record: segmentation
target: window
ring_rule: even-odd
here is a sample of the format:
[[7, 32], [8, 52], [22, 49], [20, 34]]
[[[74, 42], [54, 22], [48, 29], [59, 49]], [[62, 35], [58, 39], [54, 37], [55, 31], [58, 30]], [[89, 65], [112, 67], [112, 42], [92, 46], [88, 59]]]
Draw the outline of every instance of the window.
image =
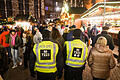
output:
[[19, 14], [23, 14], [22, 15], [24, 14], [23, 9], [24, 11], [23, 6], [23, 0], [18, 0], [19, 2]]
[[35, 14], [35, 18], [38, 18], [38, 0], [34, 0], [34, 9], [35, 13], [33, 14]]
[[29, 15], [29, 0], [25, 0], [25, 14]]
[[12, 16], [12, 4], [11, 0], [6, 0], [6, 4], [7, 12], [7, 17]]
[[58, 6], [58, 2], [56, 2], [56, 6]]
[[5, 12], [5, 5], [4, 0], [0, 0], [0, 14], [4, 19], [6, 17]]

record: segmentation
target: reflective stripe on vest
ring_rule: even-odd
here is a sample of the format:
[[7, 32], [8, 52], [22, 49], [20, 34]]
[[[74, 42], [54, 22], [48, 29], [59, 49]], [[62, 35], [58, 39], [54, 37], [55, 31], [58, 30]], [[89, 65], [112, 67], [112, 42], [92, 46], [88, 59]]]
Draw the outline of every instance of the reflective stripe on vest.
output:
[[[88, 53], [88, 49], [84, 43], [82, 41], [78, 40], [74, 40], [72, 41], [68, 41], [66, 42], [67, 52], [67, 56], [66, 65], [73, 67], [80, 67], [84, 65], [88, 54], [86, 53]], [[82, 50], [81, 58], [72, 57], [73, 48], [75, 47], [82, 48], [83, 52]], [[72, 46], [73, 43], [77, 44], [78, 45], [80, 46], [74, 46], [76, 45]]]
[[[58, 51], [58, 45], [52, 42], [48, 41], [44, 41], [40, 43], [35, 45], [34, 49], [33, 50], [35, 54], [37, 59], [36, 60], [35, 66], [36, 68], [34, 69], [40, 72], [48, 73], [52, 73], [57, 71], [56, 64], [56, 58]], [[47, 48], [49, 49], [51, 49], [51, 59], [49, 60], [41, 60], [40, 57], [40, 50], [42, 50], [46, 49], [46, 48], [43, 49], [39, 47], [44, 44], [45, 46], [48, 45], [49, 45], [53, 47], [51, 48]], [[51, 45], [51, 44], [52, 44], [53, 45]]]

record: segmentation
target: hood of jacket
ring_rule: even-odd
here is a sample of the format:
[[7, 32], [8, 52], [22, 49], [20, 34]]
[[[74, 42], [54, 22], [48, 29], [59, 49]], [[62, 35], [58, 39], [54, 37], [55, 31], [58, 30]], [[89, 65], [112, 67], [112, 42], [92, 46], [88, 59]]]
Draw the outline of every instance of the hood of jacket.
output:
[[99, 44], [95, 44], [95, 48], [98, 52], [103, 53], [109, 51], [109, 47], [108, 46], [104, 46]]

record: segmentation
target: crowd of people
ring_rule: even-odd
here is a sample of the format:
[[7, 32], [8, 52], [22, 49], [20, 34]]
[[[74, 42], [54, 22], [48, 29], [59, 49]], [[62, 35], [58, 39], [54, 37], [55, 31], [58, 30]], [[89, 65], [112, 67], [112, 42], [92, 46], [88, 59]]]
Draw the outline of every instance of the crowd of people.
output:
[[[0, 30], [0, 74], [3, 78], [4, 73], [10, 68], [9, 64], [13, 63], [13, 69], [17, 67], [18, 66], [22, 66], [23, 64], [24, 69], [29, 69], [32, 77], [36, 77], [34, 76], [37, 75], [37, 80], [56, 80], [56, 76], [60, 80], [64, 72], [64, 80], [82, 80], [82, 75], [85, 68], [86, 63], [88, 62], [88, 64], [91, 69], [91, 73], [93, 77], [93, 80], [105, 80], [109, 78], [110, 76], [110, 70], [114, 68], [116, 65], [115, 59], [113, 55], [118, 56], [111, 51], [114, 49], [114, 43], [112, 38], [107, 32], [105, 27], [103, 27], [103, 30], [100, 34], [95, 25], [92, 29], [88, 28], [87, 30], [82, 31], [81, 29], [77, 29], [75, 25], [70, 26], [66, 25], [57, 24], [53, 24], [51, 25], [46, 25], [42, 26], [34, 25], [31, 30], [25, 31], [22, 27], [18, 27], [18, 26], [13, 29], [9, 29], [7, 26], [3, 26]], [[92, 47], [89, 53], [88, 47], [91, 45]], [[92, 42], [90, 45], [90, 38]], [[24, 56], [20, 56], [21, 53]]]

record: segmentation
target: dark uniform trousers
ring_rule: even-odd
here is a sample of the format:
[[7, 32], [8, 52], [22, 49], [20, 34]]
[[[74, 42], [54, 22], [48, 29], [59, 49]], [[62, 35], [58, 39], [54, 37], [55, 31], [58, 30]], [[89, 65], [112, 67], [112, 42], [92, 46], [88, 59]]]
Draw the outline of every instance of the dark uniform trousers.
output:
[[45, 73], [37, 72], [37, 80], [56, 80], [56, 73]]
[[78, 69], [79, 68], [75, 69], [71, 68], [70, 67], [65, 69], [64, 72], [64, 80], [82, 80], [82, 75], [83, 71], [85, 68], [85, 66], [82, 67]]

